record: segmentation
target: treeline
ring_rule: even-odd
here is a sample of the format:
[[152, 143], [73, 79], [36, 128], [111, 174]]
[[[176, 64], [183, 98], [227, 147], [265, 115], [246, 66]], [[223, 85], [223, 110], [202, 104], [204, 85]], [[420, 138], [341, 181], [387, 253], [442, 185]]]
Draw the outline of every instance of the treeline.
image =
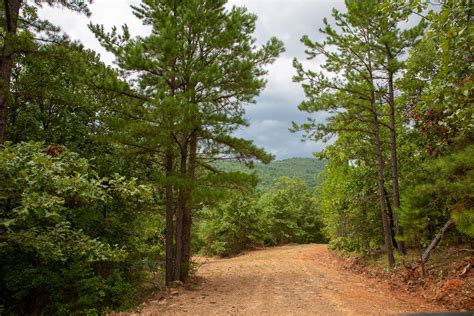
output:
[[245, 195], [233, 193], [222, 201], [213, 206], [206, 207], [198, 215], [195, 244], [196, 250], [206, 255], [215, 255], [226, 256], [233, 255], [245, 250], [263, 246], [273, 246], [291, 243], [323, 243], [327, 241], [323, 234], [323, 223], [314, 196], [314, 190], [303, 179], [295, 177], [283, 177], [277, 180], [267, 191], [258, 191]]
[[256, 160], [267, 162], [274, 158], [248, 140], [233, 137], [233, 131], [245, 124], [243, 105], [251, 102], [265, 86], [266, 67], [283, 51], [283, 44], [274, 37], [258, 48], [254, 36], [256, 16], [239, 7], [227, 8], [225, 0], [185, 1], [146, 0], [132, 8], [134, 15], [152, 31], [147, 35], [132, 37], [126, 25], [106, 31], [102, 25], [89, 24], [90, 28], [104, 48], [115, 56], [115, 67], [104, 65], [96, 53], [71, 40], [54, 25], [38, 17], [38, 8], [43, 5], [58, 6], [89, 15], [88, 1], [32, 1], [8, 0], [0, 3], [1, 58], [0, 129], [0, 313], [7, 315], [60, 314], [101, 314], [108, 310], [130, 308], [144, 291], [187, 278], [190, 267], [192, 223], [196, 213], [229, 194], [230, 189], [247, 193], [257, 181], [254, 176], [237, 172], [224, 172], [213, 167], [212, 161], [231, 158], [250, 163]]
[[250, 168], [246, 166], [238, 161], [218, 161], [214, 164], [217, 169], [225, 171], [237, 171], [247, 173], [255, 173], [259, 179], [257, 189], [261, 191], [268, 191], [281, 177], [299, 178], [304, 180], [310, 187], [314, 187], [318, 184], [320, 179], [319, 175], [323, 170], [325, 165], [325, 161], [312, 158], [290, 158], [286, 159], [273, 161], [267, 164], [261, 163], [254, 163]]
[[350, 251], [370, 253], [384, 244], [389, 266], [395, 263], [394, 248], [403, 256], [407, 247], [425, 248], [433, 240], [429, 250], [423, 254], [423, 261], [427, 260], [445, 232], [453, 225], [460, 240], [471, 240], [474, 235], [474, 162], [473, 49], [473, 2], [469, 0], [445, 0], [437, 4], [421, 1], [396, 1], [346, 0], [346, 12], [332, 11], [332, 22], [326, 19], [320, 31], [325, 39], [313, 42], [308, 35], [302, 38], [308, 59], [322, 61], [320, 68], [310, 69], [295, 59], [294, 64], [298, 74], [293, 79], [301, 83], [307, 98], [298, 108], [309, 113], [326, 111], [332, 114], [323, 124], [313, 121], [303, 124], [294, 124], [293, 129], [305, 131], [309, 140], [336, 140], [319, 154], [327, 163], [318, 192], [318, 203], [327, 235], [333, 247]]

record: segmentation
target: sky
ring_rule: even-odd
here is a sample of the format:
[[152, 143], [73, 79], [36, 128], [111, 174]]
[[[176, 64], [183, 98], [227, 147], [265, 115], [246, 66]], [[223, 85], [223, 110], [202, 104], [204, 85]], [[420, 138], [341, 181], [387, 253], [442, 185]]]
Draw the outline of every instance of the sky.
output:
[[[293, 57], [305, 61], [304, 46], [300, 43], [300, 39], [303, 35], [307, 35], [313, 40], [323, 39], [317, 30], [323, 25], [323, 17], [330, 17], [332, 8], [343, 10], [344, 6], [344, 0], [229, 0], [228, 6], [245, 6], [250, 12], [255, 13], [258, 17], [255, 35], [258, 44], [262, 45], [274, 35], [284, 42], [286, 51], [268, 68], [267, 81], [267, 86], [256, 99], [256, 103], [246, 106], [246, 116], [250, 125], [236, 132], [237, 136], [253, 140], [258, 146], [275, 155], [277, 159], [284, 159], [292, 157], [312, 157], [312, 153], [324, 149], [325, 143], [311, 141], [301, 142], [301, 134], [291, 133], [288, 129], [293, 121], [300, 123], [306, 121], [308, 113], [300, 112], [296, 106], [305, 99], [304, 93], [299, 84], [293, 82], [292, 78], [295, 74], [292, 64]], [[103, 61], [109, 64], [113, 63], [113, 57], [103, 49], [90, 31], [86, 25], [90, 22], [102, 24], [108, 29], [115, 25], [120, 26], [127, 23], [132, 35], [145, 35], [148, 31], [132, 13], [129, 5], [138, 5], [140, 0], [95, 0], [90, 7], [92, 14], [90, 18], [62, 9], [45, 7], [39, 11], [40, 17], [47, 19], [57, 25], [74, 40], [80, 40], [86, 47], [94, 50], [100, 54]], [[312, 114], [313, 118], [323, 121], [326, 115], [325, 113]], [[312, 69], [317, 69], [317, 62], [304, 62]]]

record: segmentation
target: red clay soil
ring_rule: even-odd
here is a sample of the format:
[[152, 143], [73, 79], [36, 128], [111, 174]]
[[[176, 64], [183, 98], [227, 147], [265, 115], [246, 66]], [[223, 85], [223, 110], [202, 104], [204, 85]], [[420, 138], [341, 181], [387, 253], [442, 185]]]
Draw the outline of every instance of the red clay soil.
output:
[[[384, 282], [392, 289], [400, 290], [422, 298], [426, 301], [443, 306], [445, 308], [452, 311], [474, 311], [474, 256], [469, 254], [473, 252], [468, 249], [458, 249], [454, 246], [441, 251], [439, 257], [445, 259], [440, 262], [429, 262], [423, 267], [416, 261], [399, 268], [390, 272], [385, 271], [377, 267], [371, 266], [367, 266], [363, 259], [349, 258], [340, 261], [342, 266], [365, 277], [381, 280]], [[459, 252], [464, 252], [461, 256]]]
[[388, 284], [343, 268], [337, 258], [323, 245], [311, 244], [313, 245], [294, 245], [253, 251], [240, 256], [228, 259], [207, 259], [199, 269], [197, 273], [198, 282], [172, 289], [155, 297], [140, 306], [136, 312], [121, 315], [272, 315], [392, 315], [415, 312], [444, 311], [442, 306], [429, 303], [418, 297], [414, 297], [404, 291], [391, 290]]

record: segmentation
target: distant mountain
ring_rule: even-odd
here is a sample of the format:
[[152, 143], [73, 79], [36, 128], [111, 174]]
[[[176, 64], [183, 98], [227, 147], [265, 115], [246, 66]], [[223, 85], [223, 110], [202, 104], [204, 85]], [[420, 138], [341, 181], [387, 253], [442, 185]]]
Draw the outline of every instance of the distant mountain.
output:
[[297, 177], [301, 178], [307, 182], [309, 186], [315, 186], [318, 181], [317, 177], [321, 172], [325, 165], [325, 161], [323, 161], [311, 158], [291, 158], [289, 159], [272, 161], [272, 162], [268, 164], [256, 163], [254, 169], [249, 169], [243, 164], [236, 161], [220, 161], [216, 163], [216, 167], [224, 171], [256, 172], [260, 179], [259, 189], [264, 189], [268, 188], [277, 180], [281, 177]]

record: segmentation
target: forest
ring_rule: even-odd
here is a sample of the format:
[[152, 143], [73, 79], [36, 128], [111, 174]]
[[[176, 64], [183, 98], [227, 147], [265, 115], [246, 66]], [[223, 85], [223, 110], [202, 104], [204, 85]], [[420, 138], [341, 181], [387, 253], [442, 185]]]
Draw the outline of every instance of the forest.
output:
[[[150, 33], [133, 36], [126, 23], [110, 28], [91, 22], [88, 27], [102, 47], [115, 57], [112, 65], [103, 62], [99, 54], [73, 39], [37, 12], [46, 6], [90, 16], [92, 0], [5, 0], [0, 3], [1, 56], [0, 82], [0, 315], [92, 315], [133, 308], [150, 293], [187, 280], [197, 269], [193, 255], [230, 257], [249, 249], [297, 243], [326, 243], [337, 253], [368, 255], [383, 251], [386, 270], [402, 264], [405, 255], [414, 250], [425, 264], [441, 243], [474, 245], [474, 51], [473, 1], [469, 0], [345, 0], [345, 11], [334, 10], [315, 34], [300, 34], [307, 59], [293, 58], [294, 80], [306, 93], [298, 108], [309, 118], [286, 127], [308, 142], [324, 141], [327, 145], [312, 158], [277, 159], [251, 140], [237, 136], [236, 131], [249, 125], [245, 112], [265, 88], [269, 66], [286, 50], [282, 41], [274, 36], [260, 46], [255, 39], [257, 16], [244, 7], [228, 5], [227, 0], [145, 0], [129, 8]], [[313, 114], [324, 112], [329, 116], [323, 121], [315, 120]]]
[[228, 171], [248, 173], [256, 173], [259, 180], [257, 184], [257, 190], [266, 191], [281, 177], [298, 178], [304, 180], [309, 187], [315, 187], [321, 179], [320, 174], [324, 170], [325, 162], [326, 161], [312, 158], [288, 158], [290, 159], [274, 160], [267, 164], [256, 162], [251, 169], [238, 161], [226, 160], [220, 160], [215, 163], [216, 168], [223, 171]]

